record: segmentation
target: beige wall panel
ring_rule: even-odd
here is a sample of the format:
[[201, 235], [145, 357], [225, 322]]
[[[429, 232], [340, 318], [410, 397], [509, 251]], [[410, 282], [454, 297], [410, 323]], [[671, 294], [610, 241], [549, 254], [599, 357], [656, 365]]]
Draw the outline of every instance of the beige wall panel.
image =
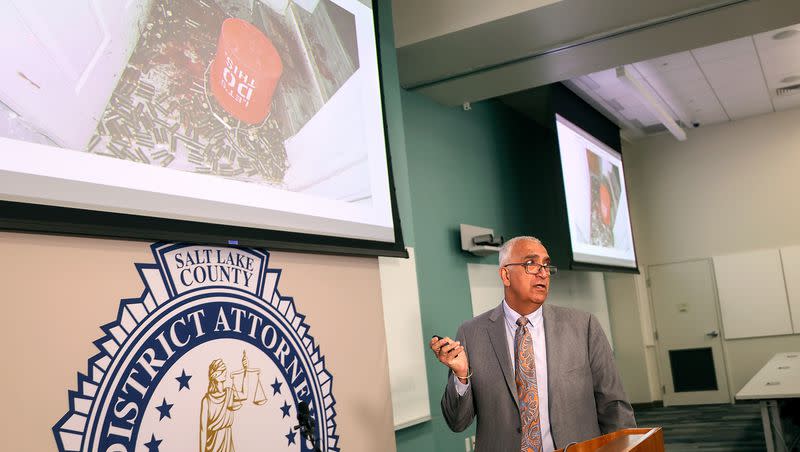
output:
[[611, 330], [614, 340], [614, 355], [623, 383], [625, 391], [631, 403], [644, 403], [652, 401], [650, 392], [646, 358], [642, 332], [640, 325], [640, 313], [638, 303], [636, 298], [635, 275], [619, 273], [606, 273], [604, 276], [609, 315], [611, 319]]
[[[98, 352], [91, 342], [103, 335], [100, 326], [115, 320], [120, 299], [139, 297], [145, 287], [133, 264], [154, 262], [148, 243], [0, 232], [0, 283], [4, 289], [2, 300], [5, 321], [0, 333], [5, 363], [0, 382], [7, 390], [6, 408], [0, 415], [0, 432], [4, 439], [3, 450], [57, 451], [51, 428], [69, 409], [67, 391], [76, 389], [78, 372], [85, 372], [88, 359]], [[337, 431], [341, 450], [356, 451], [395, 450], [385, 337], [383, 327], [377, 259], [312, 255], [272, 252], [269, 267], [283, 270], [278, 286], [281, 294], [293, 297], [297, 311], [306, 316], [305, 322], [325, 358], [326, 368], [333, 376]], [[192, 383], [207, 384], [205, 375], [198, 375]]]

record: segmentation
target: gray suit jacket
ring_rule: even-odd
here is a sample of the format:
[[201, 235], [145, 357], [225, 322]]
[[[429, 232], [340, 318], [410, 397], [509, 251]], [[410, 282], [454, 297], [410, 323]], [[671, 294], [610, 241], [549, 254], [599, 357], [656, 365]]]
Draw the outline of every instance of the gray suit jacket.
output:
[[[624, 428], [636, 427], [632, 409], [624, 393], [608, 341], [594, 315], [574, 309], [544, 304], [542, 308], [547, 354], [549, 416], [552, 435], [556, 448], [562, 448], [570, 442], [585, 440]], [[456, 337], [466, 349], [472, 373], [469, 389], [463, 396], [458, 397], [452, 375], [448, 375], [448, 382], [441, 403], [443, 415], [452, 431], [463, 431], [471, 424], [473, 417], [477, 417], [476, 451], [518, 451], [521, 443], [521, 426], [513, 367], [508, 349], [503, 310], [501, 305], [462, 324]]]

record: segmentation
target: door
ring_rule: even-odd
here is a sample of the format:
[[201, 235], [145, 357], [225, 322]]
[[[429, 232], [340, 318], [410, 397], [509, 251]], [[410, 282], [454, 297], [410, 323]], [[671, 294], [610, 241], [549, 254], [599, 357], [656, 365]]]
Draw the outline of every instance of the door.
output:
[[0, 83], [0, 99], [36, 130], [63, 147], [79, 150], [85, 149], [137, 42], [152, 0], [91, 0], [77, 1], [55, 0], [0, 0]]
[[657, 335], [657, 348], [660, 372], [664, 391], [663, 400], [665, 405], [680, 405], [726, 403], [731, 403], [722, 347], [717, 306], [717, 299], [711, 261], [705, 259], [671, 264], [649, 266], [648, 271]]

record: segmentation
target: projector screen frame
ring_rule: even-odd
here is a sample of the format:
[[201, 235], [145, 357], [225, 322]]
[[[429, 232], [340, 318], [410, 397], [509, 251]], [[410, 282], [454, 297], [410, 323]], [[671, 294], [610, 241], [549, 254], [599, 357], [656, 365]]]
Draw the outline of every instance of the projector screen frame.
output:
[[374, 34], [380, 105], [389, 197], [394, 236], [393, 242], [294, 232], [285, 230], [240, 226], [121, 213], [0, 199], [0, 230], [19, 232], [147, 241], [167, 241], [236, 246], [261, 247], [276, 250], [323, 254], [366, 256], [408, 257], [404, 243], [396, 194], [391, 157], [381, 54], [378, 2], [371, 3]]
[[[624, 160], [621, 151], [611, 144], [601, 138], [598, 134], [594, 134], [586, 130], [582, 121], [576, 121], [578, 118], [569, 111], [557, 110], [552, 113], [552, 128], [554, 135], [554, 162], [557, 176], [558, 193], [560, 197], [560, 202], [563, 207], [564, 229], [569, 249], [569, 270], [581, 271], [608, 272], [639, 274], [638, 258], [630, 213], [627, 180], [624, 180], [626, 201], [628, 208], [629, 223], [631, 230], [631, 241], [634, 257], [634, 268], [620, 265], [593, 263], [576, 261], [572, 243], [572, 231], [571, 231], [563, 164], [561, 154], [561, 147], [558, 134], [557, 120], [559, 116], [567, 122], [580, 129], [595, 141], [600, 143], [618, 155], [622, 166], [624, 167]], [[620, 128], [616, 128], [617, 135]]]

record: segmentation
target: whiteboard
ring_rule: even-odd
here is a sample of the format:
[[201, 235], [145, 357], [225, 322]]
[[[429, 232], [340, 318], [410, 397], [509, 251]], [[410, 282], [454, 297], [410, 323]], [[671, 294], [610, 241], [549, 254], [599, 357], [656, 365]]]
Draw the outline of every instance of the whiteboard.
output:
[[771, 249], [713, 257], [715, 275], [721, 309], [724, 338], [729, 339], [781, 335], [793, 333], [779, 250]]
[[789, 308], [793, 326], [793, 332], [800, 335], [800, 246], [792, 246], [779, 249], [783, 266], [785, 281], [789, 304]]
[[386, 332], [394, 424], [395, 431], [431, 419], [426, 368], [424, 359], [425, 345], [423, 341], [418, 286], [413, 248], [407, 248], [409, 259], [382, 257], [378, 257], [381, 287], [384, 321]]
[[598, 320], [612, 348], [614, 348], [610, 325], [610, 321], [603, 273], [599, 272], [573, 271], [560, 271], [552, 278], [548, 302], [560, 306], [570, 307], [594, 314]]
[[[610, 321], [603, 274], [596, 272], [560, 271], [551, 278], [550, 291], [546, 303], [574, 308], [595, 314], [613, 349], [613, 340], [611, 334]], [[473, 312], [473, 317], [496, 307], [504, 298], [503, 286], [498, 271], [498, 265], [468, 263], [467, 267]]]
[[472, 315], [476, 316], [498, 306], [504, 297], [503, 286], [499, 276], [498, 265], [486, 264], [468, 263], [467, 268], [470, 294], [472, 306]]

